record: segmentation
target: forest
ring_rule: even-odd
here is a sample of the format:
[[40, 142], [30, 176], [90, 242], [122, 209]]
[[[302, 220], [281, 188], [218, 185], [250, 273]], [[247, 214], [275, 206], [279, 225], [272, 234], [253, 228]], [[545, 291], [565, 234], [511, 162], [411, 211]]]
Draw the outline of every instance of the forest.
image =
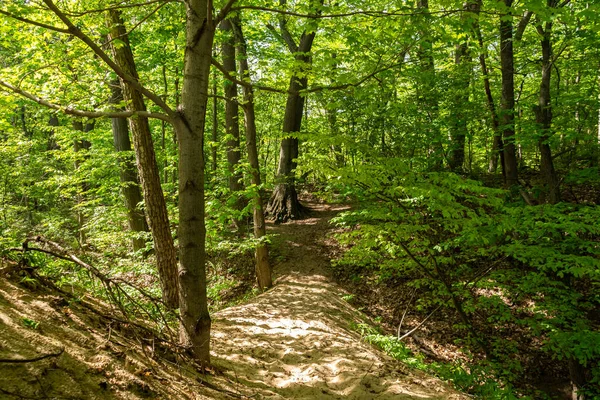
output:
[[[227, 318], [228, 307], [261, 303], [270, 292], [284, 294], [283, 265], [313, 263], [346, 292], [336, 297], [364, 313], [371, 323], [353, 322], [350, 329], [364, 342], [417, 370], [447, 382], [458, 394], [485, 399], [598, 399], [600, 391], [600, 2], [577, 0], [45, 0], [5, 0], [0, 3], [0, 277], [33, 291], [52, 290], [74, 306], [88, 295], [112, 310], [111, 330], [135, 328], [204, 373], [219, 375], [219, 342], [224, 336], [214, 323]], [[0, 383], [0, 393], [10, 398], [55, 398], [50, 394], [19, 394]], [[20, 328], [40, 332], [38, 321], [23, 314]], [[9, 340], [0, 339], [0, 357], [11, 356]], [[7, 299], [0, 301], [0, 317], [8, 310]], [[280, 398], [321, 398], [287, 393]], [[297, 291], [308, 302], [312, 292]], [[284, 310], [291, 295], [277, 303]]]

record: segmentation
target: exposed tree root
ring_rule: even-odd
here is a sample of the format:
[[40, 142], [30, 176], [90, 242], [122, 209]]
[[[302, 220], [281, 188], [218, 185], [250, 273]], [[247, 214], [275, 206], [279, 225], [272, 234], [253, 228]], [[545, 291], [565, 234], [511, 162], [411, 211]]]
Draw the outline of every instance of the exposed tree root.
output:
[[297, 193], [294, 185], [282, 183], [277, 185], [272, 195], [266, 208], [266, 217], [272, 220], [276, 223], [284, 223], [290, 220], [295, 220], [300, 219], [306, 215], [308, 211], [305, 207], [301, 205], [298, 199]]

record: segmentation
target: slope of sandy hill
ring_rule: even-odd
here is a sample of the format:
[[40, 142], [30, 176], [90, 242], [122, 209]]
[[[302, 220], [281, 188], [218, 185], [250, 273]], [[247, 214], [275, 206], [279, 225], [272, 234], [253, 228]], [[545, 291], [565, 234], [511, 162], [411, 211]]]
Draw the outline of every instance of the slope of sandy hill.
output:
[[[70, 301], [58, 292], [43, 288], [27, 289], [13, 280], [0, 278], [0, 399], [67, 399], [410, 399], [455, 399], [466, 398], [438, 380], [418, 371], [413, 371], [367, 344], [351, 328], [353, 324], [369, 322], [365, 317], [342, 299], [344, 292], [330, 280], [327, 269], [329, 264], [327, 246], [328, 219], [343, 208], [313, 203], [310, 218], [270, 228], [277, 236], [276, 287], [244, 304], [226, 309], [213, 315], [213, 361], [216, 372], [201, 374], [166, 346], [152, 340], [140, 330], [106, 317], [111, 311], [92, 299], [84, 297], [81, 302]], [[17, 363], [6, 360], [31, 359], [50, 354], [56, 354], [38, 361]], [[103, 312], [93, 313], [86, 303]]]

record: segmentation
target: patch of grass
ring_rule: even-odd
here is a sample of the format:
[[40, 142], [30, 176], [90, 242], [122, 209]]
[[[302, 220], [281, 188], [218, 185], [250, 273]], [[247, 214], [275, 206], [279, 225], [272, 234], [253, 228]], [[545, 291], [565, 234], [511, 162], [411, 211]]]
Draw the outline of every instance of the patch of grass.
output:
[[353, 303], [351, 302], [355, 299], [355, 295], [353, 294], [349, 294], [341, 296], [342, 300], [343, 300], [349, 303]]
[[39, 322], [25, 317], [21, 321], [25, 327], [35, 330], [38, 328], [40, 323]]

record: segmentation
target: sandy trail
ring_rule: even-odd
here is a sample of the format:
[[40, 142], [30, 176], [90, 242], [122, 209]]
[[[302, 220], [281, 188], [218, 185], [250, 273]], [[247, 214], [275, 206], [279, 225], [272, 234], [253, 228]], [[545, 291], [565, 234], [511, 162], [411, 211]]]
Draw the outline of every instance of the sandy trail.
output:
[[276, 281], [275, 287], [246, 304], [226, 309], [214, 314], [213, 347], [215, 364], [221, 366], [231, 381], [237, 383], [240, 395], [258, 398], [314, 399], [447, 399], [461, 397], [438, 380], [417, 371], [412, 371], [362, 341], [359, 336], [351, 327], [366, 321], [365, 317], [342, 299], [345, 292], [331, 281], [328, 271], [329, 262], [327, 236], [332, 229], [328, 219], [347, 207], [310, 203], [311, 213], [308, 219], [270, 227], [270, 232], [279, 235], [276, 241], [281, 249], [274, 270]]
[[[276, 284], [274, 288], [242, 305], [223, 310], [213, 315], [212, 347], [215, 372], [202, 374], [187, 360], [174, 356], [172, 348], [158, 345], [141, 331], [128, 324], [118, 323], [110, 317], [111, 308], [86, 295], [77, 301], [41, 286], [31, 290], [15, 282], [0, 277], [0, 399], [234, 399], [465, 399], [439, 380], [409, 369], [363, 342], [351, 326], [368, 320], [342, 299], [344, 293], [328, 276], [329, 257], [334, 248], [327, 236], [332, 228], [327, 221], [345, 207], [313, 203], [308, 205], [313, 209], [310, 218], [270, 228], [271, 232], [278, 234], [274, 248]], [[60, 355], [33, 362], [15, 364], [1, 359], [26, 358], [55, 353], [60, 349], [64, 350]], [[90, 312], [89, 306], [97, 307], [97, 312]]]

